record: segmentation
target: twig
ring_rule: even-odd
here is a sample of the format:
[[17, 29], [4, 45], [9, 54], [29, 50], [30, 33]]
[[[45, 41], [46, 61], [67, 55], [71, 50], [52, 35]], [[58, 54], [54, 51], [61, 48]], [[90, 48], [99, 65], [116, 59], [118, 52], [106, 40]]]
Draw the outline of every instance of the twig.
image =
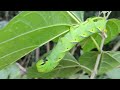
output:
[[47, 52], [51, 51], [50, 50], [50, 43], [47, 43], [46, 46]]
[[103, 33], [102, 35], [102, 39], [100, 47], [100, 54], [98, 54], [94, 68], [94, 69], [90, 77], [90, 79], [94, 79], [97, 73], [97, 71], [101, 57], [103, 50], [102, 49], [104, 45], [105, 38], [106, 38], [104, 34], [106, 33]]
[[[103, 50], [102, 49], [104, 45], [105, 39], [106, 37], [107, 39], [107, 36], [105, 32], [101, 32], [103, 33], [101, 35], [102, 39], [100, 47], [100, 54], [98, 54], [94, 68], [94, 69], [90, 77], [90, 79], [94, 79], [97, 73], [97, 71], [101, 58], [101, 57]], [[104, 16], [104, 18], [106, 18], [107, 19], [112, 11], [102, 11], [102, 12]], [[104, 14], [108, 13], [107, 14], [107, 15]]]
[[83, 79], [81, 77], [87, 72], [83, 71], [76, 79]]
[[98, 44], [95, 39], [91, 36], [90, 37], [97, 48], [99, 52], [100, 50], [100, 48]]
[[112, 11], [109, 11], [106, 17], [106, 20], [108, 18]]
[[118, 49], [120, 46], [120, 41], [118, 41], [116, 45], [113, 47], [112, 51], [114, 51], [118, 50]]
[[[111, 13], [113, 11], [101, 11], [100, 13], [100, 10], [98, 15], [99, 17], [102, 13], [103, 14], [103, 18], [104, 17], [107, 19]], [[107, 14], [107, 15], [106, 16], [106, 14]]]
[[28, 65], [31, 59], [32, 54], [31, 52], [28, 56], [25, 67], [27, 68]]
[[16, 66], [17, 64], [20, 69], [23, 75], [24, 74], [26, 73], [26, 69], [22, 67], [19, 63], [16, 63]]
[[5, 18], [8, 22], [9, 16], [9, 11], [5, 11]]
[[78, 23], [80, 23], [80, 21], [76, 18], [75, 17], [70, 11], [67, 11], [68, 14]]
[[24, 65], [28, 57], [28, 55], [24, 56], [26, 57], [19, 63], [23, 66]]
[[35, 51], [36, 53], [36, 61], [39, 59], [40, 51], [38, 47]]
[[77, 44], [76, 47], [74, 47], [71, 51], [71, 53], [73, 56], [78, 46], [80, 46], [80, 44]]
[[76, 49], [76, 47], [74, 47], [71, 51], [71, 53], [73, 56]]

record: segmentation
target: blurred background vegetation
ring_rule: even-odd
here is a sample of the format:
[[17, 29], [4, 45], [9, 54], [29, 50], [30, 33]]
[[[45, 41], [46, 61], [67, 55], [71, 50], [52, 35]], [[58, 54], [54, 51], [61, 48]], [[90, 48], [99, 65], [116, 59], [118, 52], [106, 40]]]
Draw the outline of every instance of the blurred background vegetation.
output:
[[[25, 56], [21, 58], [18, 62], [19, 65], [26, 69], [28, 67], [29, 67], [41, 57], [44, 53], [48, 52], [53, 48], [54, 44], [54, 42], [50, 42], [45, 45], [39, 48]], [[0, 28], [2, 29], [12, 18], [18, 14], [19, 14], [20, 11], [0, 11]], [[109, 51], [111, 50], [118, 51], [120, 50], [119, 45], [120, 47], [120, 37], [118, 34], [118, 37], [106, 45], [104, 46], [104, 50], [109, 50]], [[86, 18], [93, 17], [93, 16], [97, 16], [99, 12], [97, 11], [84, 11], [83, 16], [84, 18], [82, 19], [86, 20]], [[112, 12], [109, 17], [110, 18], [120, 18], [120, 11], [112, 11]], [[79, 57], [80, 51], [80, 47], [76, 47], [78, 48], [76, 49], [72, 52], [73, 54], [76, 58]], [[99, 76], [101, 77], [97, 77], [100, 78], [109, 78], [105, 76]], [[73, 76], [75, 77], [71, 77], [69, 78], [74, 78], [78, 76]], [[7, 76], [7, 78], [10, 78], [10, 76]], [[85, 77], [87, 78], [86, 76], [82, 77], [85, 78]], [[0, 77], [1, 79], [1, 74]], [[11, 77], [14, 78], [16, 77]], [[26, 78], [25, 76], [24, 78]]]

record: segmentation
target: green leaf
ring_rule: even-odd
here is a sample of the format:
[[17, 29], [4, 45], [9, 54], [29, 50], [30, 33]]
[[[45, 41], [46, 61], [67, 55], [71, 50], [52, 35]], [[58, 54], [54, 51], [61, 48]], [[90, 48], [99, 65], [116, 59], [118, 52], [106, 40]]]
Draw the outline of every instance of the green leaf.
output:
[[84, 11], [71, 11], [71, 14], [72, 12], [74, 16], [81, 22], [85, 21], [84, 20]]
[[21, 74], [19, 67], [15, 64], [14, 64], [7, 66], [7, 67], [1, 70], [0, 71], [0, 79], [15, 79], [20, 78]]
[[48, 79], [60, 77], [61, 78], [65, 78], [72, 75], [81, 69], [79, 66], [79, 64], [77, 60], [69, 53], [64, 57], [64, 59], [60, 61], [59, 65], [51, 72], [45, 73], [39, 73], [37, 70], [35, 65], [31, 66], [33, 67], [28, 68], [27, 76], [30, 78], [43, 78]]
[[[85, 39], [81, 42], [80, 41], [80, 45], [81, 45], [84, 52], [88, 52], [94, 48], [96, 48], [95, 44], [94, 43], [90, 37], [89, 37]], [[100, 35], [96, 33], [97, 34], [93, 34], [92, 36], [98, 44], [99, 46], [101, 42], [101, 36]]]
[[116, 68], [106, 73], [107, 76], [111, 79], [120, 79], [120, 68]]
[[63, 11], [29, 11], [25, 11], [23, 12], [22, 12], [15, 17], [8, 23], [6, 27], [5, 27], [1, 30], [0, 31], [0, 69], [1, 69], [10, 64], [13, 63], [30, 52], [39, 47], [59, 36], [69, 31], [70, 26], [75, 23], [76, 23], [75, 21], [67, 12]]
[[[84, 21], [84, 11], [70, 11], [70, 12], [73, 16], [73, 17], [77, 19], [79, 23]], [[53, 42], [57, 42], [59, 40], [59, 36], [57, 39], [56, 37], [53, 41]], [[62, 34], [64, 35], [61, 35], [62, 38], [65, 34]]]
[[80, 79], [89, 79], [89, 76], [87, 75], [82, 75], [82, 76], [78, 78]]
[[105, 42], [105, 44], [114, 39], [115, 39], [120, 32], [120, 20], [116, 19], [110, 19], [107, 24], [106, 28], [108, 31], [107, 32], [107, 36], [108, 36]]
[[[70, 11], [70, 12], [74, 18], [78, 20], [79, 23], [84, 21], [84, 11]], [[53, 39], [53, 42], [57, 42], [59, 40], [59, 36], [58, 38]], [[61, 35], [62, 38], [65, 34], [62, 34], [64, 35]]]
[[102, 55], [101, 62], [99, 70], [99, 74], [102, 74], [111, 70], [119, 66], [120, 64], [120, 52], [119, 51], [113, 52], [114, 51], [110, 51], [108, 52], [104, 52]]
[[[112, 19], [108, 20], [108, 21], [106, 25], [107, 33], [107, 37], [104, 44], [106, 44], [114, 39], [120, 32], [120, 20], [116, 19]], [[82, 47], [84, 52], [88, 52], [94, 48], [96, 48], [96, 47], [93, 42], [91, 38], [89, 37], [87, 38], [80, 43]], [[100, 45], [102, 39], [99, 34], [95, 34], [91, 36], [96, 40], [96, 42]]]
[[93, 69], [96, 62], [97, 55], [100, 53], [96, 52], [92, 51], [93, 52], [87, 52], [80, 56], [79, 61], [79, 62], [81, 66], [87, 73], [91, 73]]
[[79, 73], [77, 74], [75, 74], [69, 77], [69, 79], [89, 79], [89, 76], [87, 75], [83, 75]]
[[[119, 51], [117, 52], [112, 52], [104, 51], [102, 54], [102, 56], [99, 67], [98, 72], [98, 74], [103, 74], [119, 66], [120, 64], [120, 52]], [[86, 53], [81, 56], [80, 56], [79, 60], [80, 64], [84, 70], [90, 74], [93, 70], [96, 62], [97, 56], [99, 53], [97, 52], [88, 52]]]

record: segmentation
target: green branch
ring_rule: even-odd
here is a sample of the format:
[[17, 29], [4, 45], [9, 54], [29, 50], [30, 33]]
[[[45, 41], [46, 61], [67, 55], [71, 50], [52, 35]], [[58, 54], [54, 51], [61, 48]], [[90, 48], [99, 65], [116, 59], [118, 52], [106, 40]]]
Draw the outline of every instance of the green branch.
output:
[[100, 48], [98, 44], [95, 39], [91, 36], [90, 37], [94, 43], [100, 53]]

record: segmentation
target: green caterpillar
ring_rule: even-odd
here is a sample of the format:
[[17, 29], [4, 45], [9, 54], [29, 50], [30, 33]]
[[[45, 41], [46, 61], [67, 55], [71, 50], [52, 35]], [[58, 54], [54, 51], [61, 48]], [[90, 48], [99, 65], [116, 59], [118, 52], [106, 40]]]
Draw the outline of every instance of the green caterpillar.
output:
[[68, 51], [72, 48], [79, 42], [95, 33], [99, 33], [105, 31], [106, 25], [107, 20], [105, 18], [101, 17], [93, 17], [95, 18], [90, 18], [85, 21], [86, 22], [79, 23], [81, 24], [77, 27], [73, 27], [73, 29], [69, 29], [71, 30], [63, 37], [59, 39], [57, 44], [49, 55], [45, 58], [47, 60], [39, 60], [36, 65], [38, 72], [49, 72], [53, 70], [59, 63], [65, 55], [67, 51]]

